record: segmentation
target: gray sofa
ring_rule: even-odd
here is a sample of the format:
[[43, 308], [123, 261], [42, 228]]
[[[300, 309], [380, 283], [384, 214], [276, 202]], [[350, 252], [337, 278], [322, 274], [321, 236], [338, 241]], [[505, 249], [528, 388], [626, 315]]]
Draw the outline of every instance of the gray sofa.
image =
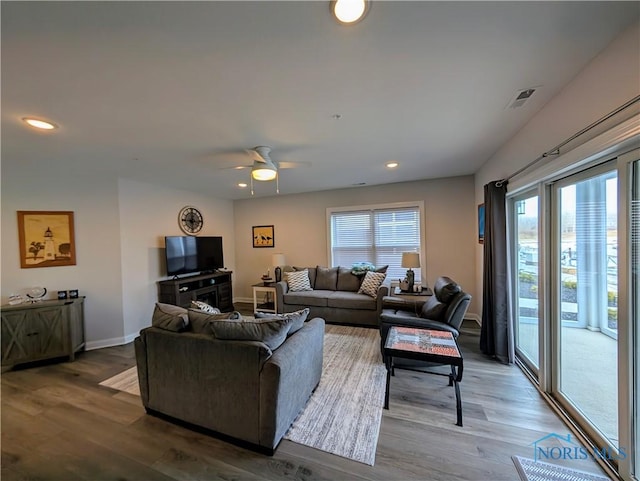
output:
[[288, 336], [281, 345], [272, 351], [265, 343], [257, 341], [220, 339], [208, 332], [208, 328], [190, 329], [187, 325], [177, 329], [156, 327], [145, 328], [135, 340], [137, 366], [142, 402], [148, 413], [185, 423], [190, 427], [210, 431], [255, 450], [272, 455], [278, 444], [307, 402], [320, 380], [322, 368], [324, 329], [324, 320], [315, 318], [303, 324], [301, 329]]
[[[284, 313], [296, 311], [306, 307], [310, 308], [310, 317], [322, 317], [327, 323], [346, 324], [373, 327], [379, 327], [379, 317], [382, 310], [383, 298], [389, 294], [391, 280], [386, 278], [377, 290], [376, 298], [366, 294], [358, 293], [363, 277], [352, 274], [351, 268], [343, 267], [337, 267], [329, 268], [317, 266], [318, 267], [296, 267], [292, 269], [299, 270], [308, 269], [310, 284], [313, 290], [291, 292], [285, 278], [286, 272], [289, 268], [285, 268], [282, 281], [276, 283], [276, 293], [278, 312]], [[377, 270], [381, 272], [386, 272], [386, 267]]]

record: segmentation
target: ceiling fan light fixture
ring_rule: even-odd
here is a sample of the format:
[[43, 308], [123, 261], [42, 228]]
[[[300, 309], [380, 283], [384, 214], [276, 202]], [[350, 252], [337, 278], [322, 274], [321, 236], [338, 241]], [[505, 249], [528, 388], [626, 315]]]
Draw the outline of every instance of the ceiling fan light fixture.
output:
[[251, 171], [252, 178], [258, 181], [270, 181], [275, 179], [277, 175], [277, 169], [273, 164], [268, 162], [263, 162], [265, 163], [255, 161]]
[[370, 1], [366, 0], [333, 0], [331, 3], [331, 10], [336, 19], [342, 24], [354, 24], [364, 17], [368, 10]]

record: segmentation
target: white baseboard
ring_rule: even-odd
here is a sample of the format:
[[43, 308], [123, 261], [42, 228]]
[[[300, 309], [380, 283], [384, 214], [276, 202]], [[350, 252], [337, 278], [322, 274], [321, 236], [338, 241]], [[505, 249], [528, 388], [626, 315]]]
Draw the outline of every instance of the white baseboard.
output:
[[124, 345], [129, 343], [133, 341], [138, 335], [137, 333], [133, 334], [130, 334], [124, 337], [113, 338], [109, 339], [94, 341], [90, 341], [86, 342], [85, 346], [85, 350], [89, 351], [104, 348]]
[[482, 321], [481, 317], [477, 314], [473, 313], [466, 313], [464, 318], [469, 320], [473, 320], [474, 321], [480, 326], [482, 325]]
[[242, 303], [246, 303], [253, 304], [253, 298], [234, 298], [233, 302], [235, 303], [237, 302]]

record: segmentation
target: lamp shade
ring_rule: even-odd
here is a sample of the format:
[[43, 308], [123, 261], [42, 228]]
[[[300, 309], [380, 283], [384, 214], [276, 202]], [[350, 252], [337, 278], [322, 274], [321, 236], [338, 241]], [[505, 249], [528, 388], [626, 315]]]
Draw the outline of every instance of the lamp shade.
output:
[[276, 267], [278, 266], [282, 266], [286, 264], [285, 257], [282, 253], [274, 253], [276, 254], [272, 254], [272, 266]]
[[269, 181], [275, 179], [277, 174], [277, 169], [273, 163], [269, 162], [262, 162], [254, 161], [251, 174], [254, 179], [260, 181]]
[[403, 252], [402, 255], [401, 267], [408, 268], [420, 268], [420, 262], [419, 253], [415, 252]]

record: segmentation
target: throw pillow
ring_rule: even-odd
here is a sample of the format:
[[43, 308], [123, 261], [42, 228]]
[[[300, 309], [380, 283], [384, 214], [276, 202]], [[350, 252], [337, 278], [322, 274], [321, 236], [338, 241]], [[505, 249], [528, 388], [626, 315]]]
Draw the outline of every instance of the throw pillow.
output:
[[317, 271], [316, 275], [315, 290], [330, 290], [335, 291], [337, 287], [338, 273], [338, 267], [327, 268], [325, 267], [317, 266], [316, 269]]
[[152, 326], [175, 332], [179, 332], [185, 330], [189, 324], [188, 310], [179, 306], [177, 306], [168, 304], [156, 303], [152, 317]]
[[247, 320], [240, 321], [236, 320], [223, 320], [213, 321], [211, 324], [214, 336], [218, 339], [227, 340], [261, 341], [273, 351], [283, 344], [285, 340], [293, 322], [291, 318], [279, 319]]
[[209, 313], [195, 309], [189, 309], [188, 314], [191, 330], [195, 333], [210, 334], [212, 333], [211, 326], [211, 322], [216, 320], [233, 319], [239, 319], [242, 317], [239, 312], [236, 311], [227, 313]]
[[351, 271], [354, 275], [359, 275], [363, 276], [365, 275], [367, 271], [375, 271], [375, 265], [369, 262], [356, 262], [352, 264]]
[[337, 287], [336, 291], [357, 292], [360, 287], [361, 281], [365, 273], [363, 272], [362, 276], [355, 275], [351, 268], [340, 267], [338, 273]]
[[288, 335], [295, 333], [303, 327], [304, 323], [308, 317], [310, 311], [309, 308], [307, 308], [289, 313], [278, 314], [270, 313], [265, 313], [259, 312], [255, 313], [255, 317], [259, 319], [285, 319], [290, 318], [292, 322]]
[[420, 313], [420, 317], [428, 319], [442, 321], [447, 307], [447, 305], [437, 300], [436, 296], [431, 296], [424, 304]]
[[386, 273], [380, 273], [369, 271], [368, 270], [357, 293], [365, 294], [370, 296], [376, 299], [378, 289], [386, 277]]
[[215, 313], [220, 313], [221, 311], [217, 308], [213, 307], [206, 303], [201, 301], [191, 301], [191, 307], [194, 309], [201, 310], [201, 311], [214, 314]]
[[311, 287], [309, 279], [308, 270], [303, 270], [301, 271], [294, 271], [285, 273], [285, 279], [287, 282], [289, 291], [295, 292], [304, 291], [309, 291], [313, 290]]

